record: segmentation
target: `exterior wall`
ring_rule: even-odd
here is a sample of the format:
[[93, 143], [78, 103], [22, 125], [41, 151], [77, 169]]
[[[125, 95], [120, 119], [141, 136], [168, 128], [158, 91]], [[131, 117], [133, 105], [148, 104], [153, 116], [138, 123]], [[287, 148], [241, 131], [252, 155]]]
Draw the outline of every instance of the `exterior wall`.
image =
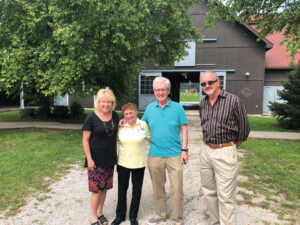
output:
[[266, 69], [265, 72], [265, 78], [264, 85], [267, 86], [282, 86], [280, 82], [281, 79], [287, 80], [287, 73], [291, 71], [290, 69]]
[[[230, 23], [223, 21], [219, 22], [212, 30], [205, 30], [201, 29], [205, 19], [205, 15], [208, 9], [205, 3], [204, 3], [189, 10], [189, 14], [193, 19], [195, 27], [202, 30], [200, 31], [205, 35], [204, 42], [196, 45], [196, 62], [195, 66], [185, 67], [179, 67], [169, 66], [167, 70], [177, 71], [190, 70], [207, 70], [230, 71], [226, 73], [226, 90], [240, 97], [245, 105], [248, 113], [262, 114], [265, 67], [265, 43], [256, 41], [257, 37], [243, 25]], [[159, 66], [151, 62], [147, 62], [144, 69], [153, 70], [160, 70]], [[205, 41], [206, 39], [210, 41]]]

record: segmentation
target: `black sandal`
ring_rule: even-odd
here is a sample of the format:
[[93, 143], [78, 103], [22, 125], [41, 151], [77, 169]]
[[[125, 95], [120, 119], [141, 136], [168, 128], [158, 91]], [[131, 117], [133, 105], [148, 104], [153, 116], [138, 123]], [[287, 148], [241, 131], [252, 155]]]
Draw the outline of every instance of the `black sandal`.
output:
[[99, 225], [101, 224], [102, 225], [108, 225], [108, 221], [106, 217], [103, 215], [101, 216], [99, 216], [98, 219], [100, 223]]
[[92, 225], [100, 225], [99, 221], [96, 222], [92, 223], [90, 224]]

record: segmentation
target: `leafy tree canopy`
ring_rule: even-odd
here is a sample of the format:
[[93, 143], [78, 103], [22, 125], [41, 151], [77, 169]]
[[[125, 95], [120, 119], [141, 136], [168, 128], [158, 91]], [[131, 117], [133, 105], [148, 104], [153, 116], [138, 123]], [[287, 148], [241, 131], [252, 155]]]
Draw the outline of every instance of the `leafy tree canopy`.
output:
[[290, 52], [292, 57], [296, 54], [300, 52], [299, 34], [300, 32], [300, 1], [296, 0], [208, 0], [208, 5], [210, 6], [210, 10], [207, 16], [206, 26], [211, 27], [223, 18], [228, 21], [237, 21], [243, 24], [255, 24], [260, 32], [259, 32], [261, 39], [276, 32], [284, 31], [285, 39], [281, 44], [287, 45], [287, 50]]
[[35, 89], [37, 93], [41, 93], [45, 95], [62, 94], [68, 92], [83, 94], [95, 93], [100, 87], [111, 86], [118, 98], [132, 94], [132, 85], [140, 69], [144, 64], [146, 59], [153, 60], [162, 66], [167, 65], [184, 56], [187, 44], [184, 40], [189, 39], [198, 40], [201, 34], [196, 30], [187, 14], [187, 10], [197, 1], [193, 0], [67, 0], [21, 0], [0, 0], [0, 90], [4, 90], [9, 94], [19, 93], [21, 84], [23, 83], [26, 98], [26, 90]]

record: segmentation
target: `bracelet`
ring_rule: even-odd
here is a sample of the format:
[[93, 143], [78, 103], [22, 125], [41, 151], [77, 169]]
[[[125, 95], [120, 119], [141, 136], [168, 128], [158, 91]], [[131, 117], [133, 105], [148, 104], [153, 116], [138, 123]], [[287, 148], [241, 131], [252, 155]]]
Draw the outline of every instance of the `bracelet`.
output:
[[184, 149], [182, 149], [182, 151], [187, 152], [188, 152], [188, 148]]

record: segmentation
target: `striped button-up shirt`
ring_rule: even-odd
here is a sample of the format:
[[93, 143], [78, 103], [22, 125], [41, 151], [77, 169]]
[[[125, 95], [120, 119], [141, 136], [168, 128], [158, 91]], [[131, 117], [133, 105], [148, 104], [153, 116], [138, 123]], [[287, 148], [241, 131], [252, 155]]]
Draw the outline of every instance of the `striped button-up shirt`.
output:
[[200, 107], [199, 107], [201, 123], [203, 134], [203, 141], [207, 143], [214, 144], [223, 144], [228, 143], [232, 141], [246, 140], [248, 136], [250, 131], [249, 124], [245, 107], [241, 102], [238, 97], [223, 90], [222, 90], [213, 106], [211, 105], [207, 95], [200, 103]]

